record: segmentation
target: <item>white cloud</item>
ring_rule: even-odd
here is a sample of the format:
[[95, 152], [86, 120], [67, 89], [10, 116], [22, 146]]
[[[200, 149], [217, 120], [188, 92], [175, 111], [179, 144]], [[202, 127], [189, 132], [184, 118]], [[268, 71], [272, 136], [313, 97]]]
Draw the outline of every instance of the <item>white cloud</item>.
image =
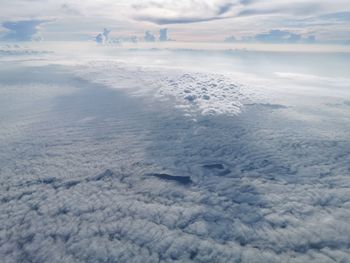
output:
[[[159, 30], [159, 24], [168, 24], [172, 32], [179, 32], [174, 37], [179, 40], [205, 40], [209, 41], [222, 40], [231, 34], [240, 35], [249, 31], [253, 34], [257, 34], [277, 28], [288, 29], [295, 31], [315, 31], [315, 35], [322, 35], [322, 38], [346, 38], [349, 34], [349, 20], [334, 20], [336, 14], [342, 12], [344, 18], [350, 11], [347, 0], [337, 0], [330, 3], [324, 0], [318, 1], [314, 0], [302, 1], [279, 1], [275, 0], [259, 1], [219, 0], [211, 1], [207, 0], [175, 1], [166, 0], [128, 1], [124, 0], [120, 1], [104, 0], [97, 1], [89, 0], [85, 1], [69, 0], [64, 1], [42, 0], [33, 1], [21, 0], [14, 0], [2, 5], [0, 12], [0, 19], [15, 21], [20, 20], [57, 18], [56, 24], [62, 25], [57, 35], [66, 33], [67, 38], [71, 38], [70, 28], [66, 26], [64, 21], [74, 18], [85, 22], [80, 24], [82, 28], [89, 26], [93, 28], [95, 24], [104, 21], [106, 26], [112, 26], [127, 32], [131, 35], [139, 34], [148, 30]], [[317, 27], [309, 25], [312, 20], [333, 24], [327, 27]], [[54, 28], [54, 25], [46, 25], [47, 28]], [[326, 14], [334, 15], [333, 17], [323, 16]], [[329, 36], [333, 31], [335, 35]], [[86, 34], [84, 29], [81, 34]], [[191, 36], [186, 32], [191, 31]], [[294, 23], [294, 27], [289, 24]], [[117, 35], [118, 31], [114, 30]]]

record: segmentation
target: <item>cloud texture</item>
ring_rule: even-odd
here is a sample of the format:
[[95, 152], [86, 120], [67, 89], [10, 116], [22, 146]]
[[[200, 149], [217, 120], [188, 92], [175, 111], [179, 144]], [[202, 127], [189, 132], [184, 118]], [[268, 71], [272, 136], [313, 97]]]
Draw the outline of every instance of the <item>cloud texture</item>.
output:
[[[272, 100], [256, 100], [251, 89], [238, 85], [229, 89], [229, 79], [221, 75], [132, 67], [106, 61], [100, 61], [76, 68], [57, 66], [6, 68], [0, 76], [0, 120], [3, 127], [0, 131], [0, 195], [0, 253], [4, 262], [204, 262], [344, 262], [349, 259], [350, 151], [349, 138], [327, 122], [318, 123], [306, 118], [318, 101], [317, 95], [306, 104], [278, 105]], [[201, 114], [201, 106], [211, 107], [217, 96], [224, 100], [228, 95], [245, 104], [240, 115], [221, 114], [211, 115]], [[301, 122], [290, 117], [297, 112], [305, 117]], [[164, 97], [154, 97], [154, 91], [160, 88]], [[339, 108], [349, 113], [349, 106], [345, 102]], [[196, 100], [185, 99], [187, 89]], [[321, 104], [324, 110], [334, 107]], [[205, 105], [196, 101], [204, 99]]]

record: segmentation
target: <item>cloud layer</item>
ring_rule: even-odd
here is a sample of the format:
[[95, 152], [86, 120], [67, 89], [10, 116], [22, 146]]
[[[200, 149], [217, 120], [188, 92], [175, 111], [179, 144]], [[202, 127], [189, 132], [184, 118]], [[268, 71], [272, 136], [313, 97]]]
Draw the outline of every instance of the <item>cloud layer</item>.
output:
[[[317, 108], [327, 112], [334, 107], [348, 117], [349, 101], [337, 106], [326, 106], [333, 97], [328, 97], [319, 104], [320, 89], [304, 102], [300, 99], [307, 97], [294, 94], [300, 104], [284, 105], [268, 100], [263, 103], [250, 94], [254, 89], [242, 86], [229, 86], [229, 78], [216, 74], [203, 74], [177, 70], [131, 67], [107, 61], [94, 62], [75, 68], [56, 66], [1, 68], [4, 73], [0, 75], [0, 121], [4, 124], [0, 132], [0, 211], [0, 253], [4, 262], [190, 262], [346, 262], [349, 257], [350, 230], [349, 217], [350, 194], [349, 189], [350, 151], [348, 128], [338, 115], [321, 115], [328, 120], [319, 123], [307, 117]], [[227, 114], [211, 115], [201, 114], [201, 107], [213, 107], [212, 101], [226, 97], [228, 101], [241, 100], [246, 103], [241, 114], [233, 116]], [[161, 98], [152, 96], [157, 88], [164, 92]], [[341, 121], [341, 129], [336, 129], [332, 122]], [[298, 121], [290, 117], [297, 113], [303, 118]], [[196, 95], [194, 101], [183, 96]], [[291, 75], [279, 74], [283, 78]]]

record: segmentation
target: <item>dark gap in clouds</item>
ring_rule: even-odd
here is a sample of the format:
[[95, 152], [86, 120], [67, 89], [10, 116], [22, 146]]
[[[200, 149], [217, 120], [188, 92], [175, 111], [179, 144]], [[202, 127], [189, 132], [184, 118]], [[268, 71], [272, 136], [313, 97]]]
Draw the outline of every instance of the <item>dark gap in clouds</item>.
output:
[[207, 164], [202, 166], [204, 167], [202, 168], [211, 169], [224, 169], [224, 165], [222, 164]]
[[2, 26], [6, 29], [10, 31], [1, 38], [5, 40], [24, 41], [28, 41], [33, 40], [33, 39], [38, 32], [39, 31], [38, 26], [44, 23], [49, 22], [48, 20], [35, 20], [37, 19], [32, 20], [10, 21], [8, 21], [2, 22]]
[[229, 175], [231, 172], [232, 171], [223, 164], [221, 163], [216, 163], [210, 164], [210, 163], [202, 166], [205, 170], [209, 171], [212, 175], [221, 176]]
[[186, 185], [193, 183], [190, 177], [191, 176], [176, 176], [168, 174], [162, 173], [149, 173], [145, 175], [147, 176], [151, 176], [156, 177], [162, 180], [169, 181], [174, 181], [179, 184]]

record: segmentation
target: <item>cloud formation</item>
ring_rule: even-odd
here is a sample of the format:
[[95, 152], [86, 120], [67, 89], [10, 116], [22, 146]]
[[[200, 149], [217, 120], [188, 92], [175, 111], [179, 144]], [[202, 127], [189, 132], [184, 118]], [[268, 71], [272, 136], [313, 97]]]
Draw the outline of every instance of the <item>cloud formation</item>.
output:
[[23, 41], [28, 41], [32, 40], [36, 37], [39, 30], [38, 27], [42, 24], [48, 22], [47, 20], [37, 20], [32, 20], [10, 21], [6, 21], [2, 23], [2, 25], [5, 29], [9, 30], [9, 32], [5, 34], [2, 38], [6, 40]]
[[96, 43], [103, 44], [108, 42], [109, 40], [109, 35], [111, 31], [106, 28], [104, 28], [103, 32], [98, 34], [95, 38]]
[[251, 42], [264, 43], [277, 43], [281, 44], [286, 43], [292, 44], [297, 43], [306, 43], [311, 44], [316, 42], [315, 36], [313, 35], [303, 36], [303, 35], [284, 30], [274, 29], [267, 32], [265, 33], [261, 33], [253, 36], [245, 36], [238, 40], [235, 36], [231, 36], [225, 39], [226, 42], [237, 43], [235, 42], [247, 43]]
[[155, 42], [156, 38], [150, 31], [146, 31], [144, 37], [144, 41], [147, 42]]

